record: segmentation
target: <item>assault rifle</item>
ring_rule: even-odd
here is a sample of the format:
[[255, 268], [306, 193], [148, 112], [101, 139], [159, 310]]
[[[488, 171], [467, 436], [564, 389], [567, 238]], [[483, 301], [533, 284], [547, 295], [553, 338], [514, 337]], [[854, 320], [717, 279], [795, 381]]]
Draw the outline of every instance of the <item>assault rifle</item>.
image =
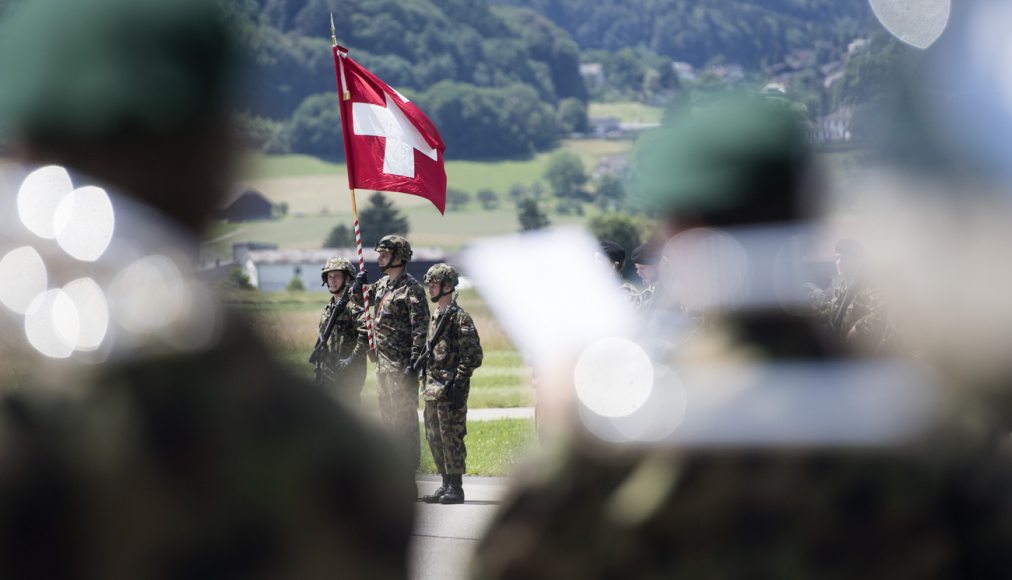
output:
[[446, 329], [450, 316], [456, 309], [456, 305], [451, 304], [447, 308], [441, 315], [437, 322], [435, 330], [431, 338], [426, 342], [424, 351], [413, 361], [411, 361], [404, 371], [405, 376], [413, 374], [420, 376], [424, 373], [429, 360], [432, 356], [434, 347], [438, 343]]
[[307, 361], [314, 366], [315, 379], [319, 382], [322, 374], [323, 355], [337, 320], [341, 314], [347, 307], [347, 305], [353, 295], [360, 290], [367, 278], [363, 271], [356, 277], [352, 287], [345, 292], [335, 305], [327, 322], [323, 329], [319, 334], [313, 350]]

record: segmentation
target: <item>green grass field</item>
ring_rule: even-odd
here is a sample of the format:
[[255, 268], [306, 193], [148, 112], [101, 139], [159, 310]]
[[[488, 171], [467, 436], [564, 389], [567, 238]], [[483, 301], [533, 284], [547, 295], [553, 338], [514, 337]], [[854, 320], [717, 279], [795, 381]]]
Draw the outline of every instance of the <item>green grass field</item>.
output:
[[[537, 436], [532, 419], [503, 419], [492, 421], [468, 421], [465, 443], [467, 448], [467, 475], [492, 476], [509, 476], [517, 464], [537, 447]], [[436, 472], [425, 437], [424, 430], [420, 425], [422, 451], [419, 472], [432, 474]]]
[[[225, 300], [250, 315], [255, 330], [271, 347], [279, 361], [300, 376], [312, 381], [312, 369], [307, 360], [315, 341], [320, 312], [327, 297], [319, 293], [303, 292], [265, 293], [253, 291], [230, 294]], [[476, 325], [485, 352], [483, 364], [473, 375], [468, 405], [472, 408], [524, 407], [533, 405], [534, 393], [530, 385], [530, 372], [478, 294], [471, 290], [460, 293], [458, 304], [470, 313]], [[362, 396], [364, 406], [371, 409], [377, 406], [375, 368], [370, 364]]]
[[630, 101], [628, 102], [596, 103], [590, 103], [588, 110], [588, 116], [593, 118], [600, 117], [616, 117], [622, 122], [659, 123], [663, 115], [663, 108]]

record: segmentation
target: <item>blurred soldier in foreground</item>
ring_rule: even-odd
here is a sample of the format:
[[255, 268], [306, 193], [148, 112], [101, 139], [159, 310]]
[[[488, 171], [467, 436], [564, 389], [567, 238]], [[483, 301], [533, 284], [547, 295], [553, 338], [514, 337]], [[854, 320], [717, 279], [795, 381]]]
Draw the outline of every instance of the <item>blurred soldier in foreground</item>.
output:
[[376, 245], [379, 269], [386, 275], [370, 287], [370, 303], [375, 304], [374, 333], [377, 362], [377, 376], [380, 416], [404, 448], [411, 470], [417, 469], [420, 459], [420, 446], [418, 422], [419, 382], [417, 374], [409, 370], [410, 365], [424, 352], [429, 312], [428, 302], [422, 285], [404, 270], [411, 258], [412, 250], [408, 241], [400, 235], [386, 235]]
[[414, 364], [417, 369], [423, 362], [426, 375], [423, 387], [423, 397], [425, 401], [424, 420], [426, 435], [437, 471], [442, 476], [442, 485], [431, 494], [422, 498], [427, 503], [457, 504], [465, 501], [461, 478], [466, 471], [466, 449], [465, 445], [467, 404], [472, 373], [482, 364], [483, 353], [478, 334], [470, 315], [457, 305], [454, 294], [460, 276], [449, 264], [441, 263], [431, 267], [426, 274], [424, 280], [431, 301], [437, 305], [429, 324], [426, 347], [422, 360]]
[[626, 257], [626, 253], [622, 246], [616, 242], [608, 240], [604, 240], [600, 242], [600, 253], [596, 254], [595, 258], [606, 264], [615, 271], [621, 282], [620, 289], [627, 296], [631, 302], [635, 302], [639, 291], [631, 284], [624, 280], [623, 273]]
[[[684, 419], [672, 412], [674, 405], [656, 412], [650, 399], [629, 414], [629, 422], [595, 413], [580, 396], [581, 425], [565, 445], [520, 479], [477, 550], [473, 578], [877, 578], [1004, 577], [1012, 564], [1012, 496], [1007, 461], [999, 461], [976, 426], [942, 421], [916, 435], [888, 430], [909, 408], [925, 406], [917, 387], [895, 399], [890, 372], [874, 363], [851, 359], [823, 341], [812, 320], [793, 315], [778, 299], [777, 266], [784, 255], [780, 241], [761, 247], [747, 242], [784, 231], [779, 240], [789, 243], [809, 204], [810, 158], [799, 121], [784, 108], [761, 102], [718, 106], [681, 119], [638, 160], [638, 188], [663, 215], [671, 246], [688, 245], [722, 260], [693, 270], [695, 276], [748, 282], [750, 302], [731, 292], [708, 304], [693, 296], [706, 321], [670, 360], [654, 360], [645, 371], [658, 368], [651, 396], [665, 397], [687, 389], [699, 396], [683, 398]], [[644, 429], [638, 415], [669, 432]], [[709, 285], [704, 279], [698, 287], [720, 292], [727, 284]], [[890, 408], [876, 419], [877, 407]], [[686, 224], [705, 229], [685, 231]]]
[[[222, 310], [190, 275], [198, 233], [230, 188], [236, 152], [229, 129], [232, 57], [228, 31], [216, 3], [197, 0], [35, 0], [21, 4], [0, 32], [0, 124], [10, 130], [14, 150], [25, 163], [66, 165], [75, 185], [100, 184], [111, 199], [108, 247], [82, 258], [66, 227], [47, 240], [30, 217], [0, 232], [1, 254], [14, 245], [31, 245], [45, 261], [50, 286], [79, 277], [93, 291], [89, 309], [68, 307], [54, 342], [40, 341], [31, 309], [25, 313], [28, 353], [35, 349], [32, 383], [0, 400], [0, 578], [118, 580], [224, 578], [404, 578], [413, 502], [411, 485], [398, 476], [394, 447], [353, 413], [282, 369], [244, 320]], [[53, 184], [25, 181], [18, 200], [42, 209]], [[93, 188], [73, 192], [76, 200], [107, 195]], [[75, 229], [88, 241], [102, 228]], [[5, 276], [0, 283], [7, 290], [20, 282]], [[59, 296], [74, 296], [69, 282]]]
[[366, 273], [357, 274], [350, 261], [346, 258], [332, 257], [326, 261], [321, 270], [322, 281], [332, 295], [321, 315], [318, 338], [311, 362], [316, 365], [316, 382], [341, 399], [358, 405], [366, 376], [366, 352], [369, 344], [363, 306], [355, 303], [354, 296], [357, 292], [353, 286], [361, 286], [359, 280], [364, 280]]
[[637, 274], [643, 282], [644, 286], [639, 292], [637, 299], [638, 308], [641, 313], [651, 310], [657, 289], [657, 284], [659, 280], [659, 261], [660, 249], [655, 242], [647, 242], [637, 247], [631, 255]]

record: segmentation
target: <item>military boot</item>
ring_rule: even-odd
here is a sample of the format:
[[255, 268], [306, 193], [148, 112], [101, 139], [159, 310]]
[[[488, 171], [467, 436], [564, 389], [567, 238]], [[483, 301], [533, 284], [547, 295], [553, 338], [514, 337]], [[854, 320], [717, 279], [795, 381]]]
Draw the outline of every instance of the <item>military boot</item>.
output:
[[436, 489], [433, 493], [422, 497], [421, 500], [426, 503], [439, 503], [441, 498], [450, 490], [450, 476], [445, 474], [441, 474], [442, 480], [442, 485]]
[[449, 490], [439, 499], [439, 503], [444, 504], [457, 504], [464, 503], [465, 498], [463, 489], [462, 488], [462, 474], [449, 475], [450, 481]]

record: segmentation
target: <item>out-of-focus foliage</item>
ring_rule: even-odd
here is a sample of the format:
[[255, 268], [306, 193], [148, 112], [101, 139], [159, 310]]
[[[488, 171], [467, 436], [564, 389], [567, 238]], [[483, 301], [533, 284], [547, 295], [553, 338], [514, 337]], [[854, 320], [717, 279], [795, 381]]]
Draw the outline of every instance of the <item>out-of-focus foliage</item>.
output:
[[531, 231], [544, 228], [549, 226], [550, 222], [547, 216], [540, 208], [537, 201], [531, 198], [524, 198], [518, 205], [518, 220], [522, 231]]
[[[329, 39], [329, 13], [334, 13], [337, 40], [349, 49], [354, 58], [397, 89], [416, 96], [425, 111], [433, 116], [448, 146], [447, 157], [479, 157], [526, 154], [552, 143], [560, 131], [556, 116], [574, 119], [572, 103], [557, 113], [555, 109], [560, 100], [585, 102], [588, 96], [579, 72], [579, 49], [567, 33], [546, 18], [528, 10], [506, 7], [491, 8], [482, 0], [266, 0], [221, 0], [240, 29], [239, 48], [248, 64], [249, 74], [244, 91], [249, 117], [291, 123], [288, 141], [291, 151], [334, 157], [340, 151], [339, 124], [333, 124], [336, 104], [329, 108], [317, 95], [335, 93], [335, 79]], [[486, 124], [489, 146], [474, 148], [475, 133], [468, 122], [483, 114], [492, 117]], [[478, 101], [463, 114], [463, 123], [444, 110], [432, 114], [426, 104], [460, 106], [466, 98]], [[282, 151], [285, 139], [259, 138], [264, 150]], [[311, 113], [327, 116], [325, 121], [306, 118]], [[321, 138], [328, 122], [329, 130], [330, 140]], [[446, 95], [448, 88], [462, 95]], [[437, 90], [435, 84], [450, 82]]]
[[599, 49], [618, 52], [625, 48], [642, 46], [660, 55], [702, 66], [719, 59], [753, 68], [778, 62], [792, 49], [812, 47], [818, 40], [846, 41], [858, 35], [873, 17], [866, 0], [495, 0], [499, 3], [531, 8], [546, 16], [570, 33], [582, 49]]
[[360, 227], [362, 234], [362, 244], [372, 248], [384, 235], [395, 234], [407, 235], [410, 229], [408, 220], [393, 205], [383, 194], [376, 192], [369, 197], [369, 206], [360, 213]]

